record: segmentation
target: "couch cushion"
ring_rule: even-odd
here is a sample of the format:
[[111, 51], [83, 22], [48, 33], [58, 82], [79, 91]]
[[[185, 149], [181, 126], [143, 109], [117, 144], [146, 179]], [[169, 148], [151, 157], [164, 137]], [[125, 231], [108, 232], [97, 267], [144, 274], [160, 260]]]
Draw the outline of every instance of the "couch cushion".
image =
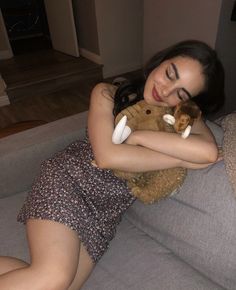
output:
[[180, 290], [191, 290], [195, 289], [202, 290], [218, 290], [222, 288], [213, 283], [178, 258], [169, 250], [138, 229], [126, 220], [123, 220], [118, 229], [116, 237], [112, 242], [108, 251], [99, 262], [91, 276], [82, 289], [83, 290], [145, 290], [143, 289], [152, 290], [163, 289]]
[[214, 122], [207, 120], [206, 123], [207, 126], [209, 127], [213, 134], [216, 140], [216, 142], [218, 145], [222, 145], [223, 141], [223, 137], [224, 133], [222, 127], [215, 122]]
[[1, 238], [0, 249], [0, 256], [12, 256], [17, 257], [24, 260], [29, 261], [29, 257], [25, 232], [25, 226], [17, 222], [16, 217], [20, 208], [21, 207], [26, 196], [26, 192], [22, 192], [22, 193], [10, 196], [11, 197], [1, 198], [0, 201], [0, 234]]
[[217, 283], [228, 289], [235, 289], [236, 281], [235, 271], [236, 267], [236, 200], [234, 196], [233, 189], [227, 177], [223, 161], [222, 161], [206, 169], [198, 170], [189, 170], [188, 175], [182, 187], [177, 194], [167, 199], [152, 205], [145, 205], [137, 201], [128, 211], [125, 216], [129, 221], [149, 235], [156, 241], [164, 245], [181, 259]]

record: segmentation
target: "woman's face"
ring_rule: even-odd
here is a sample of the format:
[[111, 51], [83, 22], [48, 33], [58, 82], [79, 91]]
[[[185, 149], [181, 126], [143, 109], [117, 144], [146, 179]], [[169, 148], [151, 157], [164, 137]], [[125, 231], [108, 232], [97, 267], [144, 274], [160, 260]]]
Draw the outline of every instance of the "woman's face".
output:
[[204, 88], [205, 80], [204, 76], [202, 72], [202, 68], [201, 64], [197, 61], [189, 57], [178, 56], [170, 59], [163, 62], [156, 68], [150, 73], [146, 81], [144, 89], [144, 98], [147, 103], [152, 105], [167, 106], [175, 106], [182, 101], [186, 100], [195, 96], [201, 92]]

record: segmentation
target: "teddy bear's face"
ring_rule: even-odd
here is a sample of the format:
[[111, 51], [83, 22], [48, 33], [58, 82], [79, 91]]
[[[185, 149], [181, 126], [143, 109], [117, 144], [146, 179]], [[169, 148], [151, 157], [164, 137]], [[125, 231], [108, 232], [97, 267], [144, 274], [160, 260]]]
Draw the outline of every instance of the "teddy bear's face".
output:
[[[127, 184], [134, 196], [138, 198], [145, 203], [151, 203], [167, 196], [182, 184], [186, 175], [186, 169], [182, 168], [171, 168], [167, 169], [148, 172], [127, 172], [116, 170], [112, 170], [116, 176], [126, 180]], [[152, 130], [173, 132], [174, 128], [163, 120], [164, 114], [173, 114], [172, 108], [160, 106], [149, 105], [144, 101], [139, 101], [139, 102], [123, 110], [117, 116], [115, 120], [116, 125], [125, 115], [128, 119], [126, 124], [132, 131], [137, 130]], [[183, 120], [184, 123], [187, 120]]]
[[176, 106], [174, 113], [175, 123], [174, 125], [175, 131], [179, 133], [186, 129], [187, 126], [190, 125], [192, 126], [195, 119], [196, 119], [200, 118], [201, 114], [201, 112], [199, 108], [195, 103], [190, 100], [183, 102]]
[[137, 130], [148, 130], [167, 131], [171, 131], [170, 127], [167, 123], [163, 121], [163, 115], [171, 112], [171, 109], [167, 107], [163, 107], [151, 105], [148, 104], [144, 101], [140, 101], [134, 105], [127, 108], [117, 115], [115, 122], [117, 124], [121, 118], [125, 115], [127, 116], [127, 126], [129, 126], [130, 127], [132, 131]]

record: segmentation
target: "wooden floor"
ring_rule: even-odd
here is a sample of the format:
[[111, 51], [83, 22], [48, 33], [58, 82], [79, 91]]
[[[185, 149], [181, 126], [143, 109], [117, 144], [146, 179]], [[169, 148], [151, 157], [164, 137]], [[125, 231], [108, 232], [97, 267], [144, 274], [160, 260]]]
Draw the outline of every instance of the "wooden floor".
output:
[[[102, 67], [82, 57], [76, 58], [51, 50], [36, 52], [29, 54], [16, 56], [9, 60], [0, 61], [0, 71], [8, 87], [8, 94], [10, 98], [11, 104], [0, 108], [0, 130], [16, 123], [31, 120], [40, 120], [44, 122], [49, 122], [87, 110], [89, 106], [89, 99], [90, 93], [95, 84], [102, 80]], [[126, 77], [135, 78], [140, 75], [140, 70], [123, 75]], [[106, 80], [111, 82], [111, 79]]]

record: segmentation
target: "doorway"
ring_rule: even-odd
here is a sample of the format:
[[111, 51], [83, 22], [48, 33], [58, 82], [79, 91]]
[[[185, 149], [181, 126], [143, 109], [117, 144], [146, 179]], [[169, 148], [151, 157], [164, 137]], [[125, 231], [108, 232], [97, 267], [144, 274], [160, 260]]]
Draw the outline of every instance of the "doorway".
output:
[[6, 28], [9, 40], [14, 55], [26, 54], [27, 53], [44, 49], [48, 49], [52, 48], [52, 44], [48, 25], [46, 13], [45, 9], [44, 0], [1, 0], [1, 7], [2, 13]]
[[53, 49], [72, 56], [79, 57], [79, 50], [76, 27], [75, 28], [74, 14], [72, 0], [1, 0], [1, 8], [10, 44], [11, 44], [14, 55], [23, 54], [36, 50], [37, 51], [43, 49], [54, 48]]

